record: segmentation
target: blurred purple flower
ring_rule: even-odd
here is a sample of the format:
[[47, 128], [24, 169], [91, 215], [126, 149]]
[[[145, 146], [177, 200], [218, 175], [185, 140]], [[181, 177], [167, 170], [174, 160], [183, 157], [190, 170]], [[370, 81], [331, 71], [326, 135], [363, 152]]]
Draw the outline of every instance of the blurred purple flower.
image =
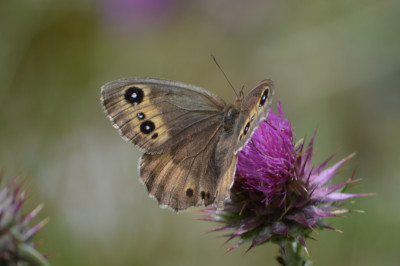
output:
[[104, 19], [110, 26], [119, 31], [126, 32], [137, 32], [146, 30], [156, 25], [161, 25], [165, 20], [170, 18], [177, 6], [178, 0], [102, 0], [102, 11]]
[[231, 198], [226, 202], [223, 210], [218, 210], [214, 207], [202, 210], [203, 214], [203, 220], [220, 222], [222, 226], [211, 231], [231, 230], [227, 241], [238, 237], [238, 242], [227, 250], [231, 251], [247, 241], [251, 243], [248, 251], [255, 246], [270, 241], [281, 245], [282, 256], [277, 259], [282, 263], [287, 243], [299, 244], [305, 248], [305, 240], [313, 230], [326, 228], [336, 230], [324, 222], [323, 218], [351, 211], [343, 208], [341, 201], [358, 196], [365, 196], [370, 194], [349, 194], [344, 192], [348, 185], [359, 180], [353, 180], [354, 172], [348, 181], [337, 185], [326, 185], [339, 171], [339, 167], [355, 155], [350, 155], [331, 166], [326, 168], [327, 163], [332, 159], [333, 155], [316, 167], [312, 167], [314, 134], [306, 149], [303, 140], [296, 144], [290, 121], [284, 117], [280, 102], [277, 106], [278, 116], [271, 109], [267, 121], [262, 122], [252, 137], [254, 144], [251, 142], [240, 151], [234, 185], [231, 190]]

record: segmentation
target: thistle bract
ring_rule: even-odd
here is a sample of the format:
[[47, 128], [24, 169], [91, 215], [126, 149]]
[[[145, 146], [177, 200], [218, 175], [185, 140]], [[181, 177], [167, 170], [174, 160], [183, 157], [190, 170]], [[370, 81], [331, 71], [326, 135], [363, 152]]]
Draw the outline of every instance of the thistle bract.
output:
[[[35, 249], [36, 245], [32, 240], [35, 234], [47, 223], [47, 219], [44, 220], [33, 226], [29, 226], [31, 221], [42, 209], [42, 205], [37, 206], [36, 208], [26, 215], [22, 214], [21, 208], [26, 200], [26, 191], [22, 190], [22, 182], [18, 183], [17, 178], [14, 178], [0, 190], [0, 265], [49, 265], [44, 255], [41, 254]], [[0, 177], [0, 182], [3, 181], [1, 175]]]

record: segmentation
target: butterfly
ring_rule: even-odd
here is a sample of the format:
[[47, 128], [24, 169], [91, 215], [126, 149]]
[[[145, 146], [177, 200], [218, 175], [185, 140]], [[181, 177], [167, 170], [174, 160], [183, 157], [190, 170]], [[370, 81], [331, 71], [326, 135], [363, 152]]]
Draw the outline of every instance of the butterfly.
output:
[[140, 160], [139, 166], [140, 178], [146, 186], [150, 196], [155, 198], [161, 207], [166, 207], [176, 211], [181, 211], [193, 206], [216, 204], [218, 209], [223, 208], [224, 202], [230, 195], [230, 189], [233, 184], [238, 156], [238, 152], [247, 144], [258, 125], [267, 116], [273, 92], [273, 84], [271, 80], [262, 80], [245, 98], [242, 91], [234, 102], [227, 104], [219, 97], [201, 88], [178, 82], [152, 78], [133, 78], [129, 79], [121, 79], [107, 83], [101, 89], [101, 102], [108, 117], [124, 139], [137, 145], [144, 153]]

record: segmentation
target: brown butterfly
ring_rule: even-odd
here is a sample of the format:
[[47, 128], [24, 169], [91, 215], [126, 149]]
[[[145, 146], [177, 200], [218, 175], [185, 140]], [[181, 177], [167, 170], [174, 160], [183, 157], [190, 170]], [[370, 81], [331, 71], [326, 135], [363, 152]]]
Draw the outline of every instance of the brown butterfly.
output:
[[106, 84], [101, 88], [101, 98], [106, 114], [125, 140], [132, 142], [145, 152], [140, 161], [140, 178], [146, 185], [149, 195], [156, 198], [161, 207], [168, 207], [176, 211], [184, 210], [191, 206], [209, 205], [215, 202], [218, 208], [223, 208], [224, 200], [230, 196], [230, 189], [233, 184], [238, 154], [251, 138], [252, 134], [262, 120], [267, 116], [273, 90], [272, 80], [265, 80], [261, 82], [244, 98], [242, 91], [234, 102], [228, 105], [219, 97], [201, 88], [177, 82], [151, 78], [133, 78], [117, 80]]

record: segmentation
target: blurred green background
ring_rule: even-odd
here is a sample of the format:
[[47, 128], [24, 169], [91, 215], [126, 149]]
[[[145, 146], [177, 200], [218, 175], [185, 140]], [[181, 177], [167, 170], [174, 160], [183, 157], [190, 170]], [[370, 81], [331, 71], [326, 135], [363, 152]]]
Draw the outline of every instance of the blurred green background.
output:
[[350, 168], [334, 181], [344, 181], [351, 173], [351, 169], [358, 164], [357, 177], [364, 179], [354, 192], [377, 192], [375, 197], [358, 198], [351, 208], [365, 210], [365, 214], [348, 214], [346, 218], [332, 218], [328, 222], [345, 232], [322, 231], [307, 242], [314, 265], [399, 265], [400, 213], [400, 151], [400, 2], [395, 0], [283, 1], [206, 0], [198, 1], [170, 0], [83, 0], [77, 1], [23, 0], [3, 1], [0, 6], [0, 166], [9, 177], [19, 174], [27, 177], [30, 188], [30, 204], [45, 203], [45, 208], [40, 217], [51, 217], [50, 223], [36, 237], [41, 242], [40, 251], [51, 255], [50, 262], [56, 265], [274, 265], [278, 247], [270, 244], [255, 248], [244, 257], [245, 246], [225, 255], [224, 240], [213, 234], [202, 235], [216, 225], [196, 220], [196, 213], [177, 214], [159, 208], [155, 201], [148, 198], [144, 186], [139, 183], [137, 171], [140, 150], [122, 140], [106, 118], [100, 104], [100, 85], [120, 77], [148, 76], [180, 81], [203, 87], [231, 102], [235, 97], [224, 78], [210, 58], [210, 52], [215, 55], [237, 89], [244, 85], [246, 93], [262, 79], [272, 78], [276, 88], [274, 103], [280, 98], [285, 113], [295, 127], [297, 138], [310, 137], [318, 126], [316, 163], [320, 163], [333, 152], [338, 152], [336, 161], [356, 150], [357, 156], [346, 165]]

